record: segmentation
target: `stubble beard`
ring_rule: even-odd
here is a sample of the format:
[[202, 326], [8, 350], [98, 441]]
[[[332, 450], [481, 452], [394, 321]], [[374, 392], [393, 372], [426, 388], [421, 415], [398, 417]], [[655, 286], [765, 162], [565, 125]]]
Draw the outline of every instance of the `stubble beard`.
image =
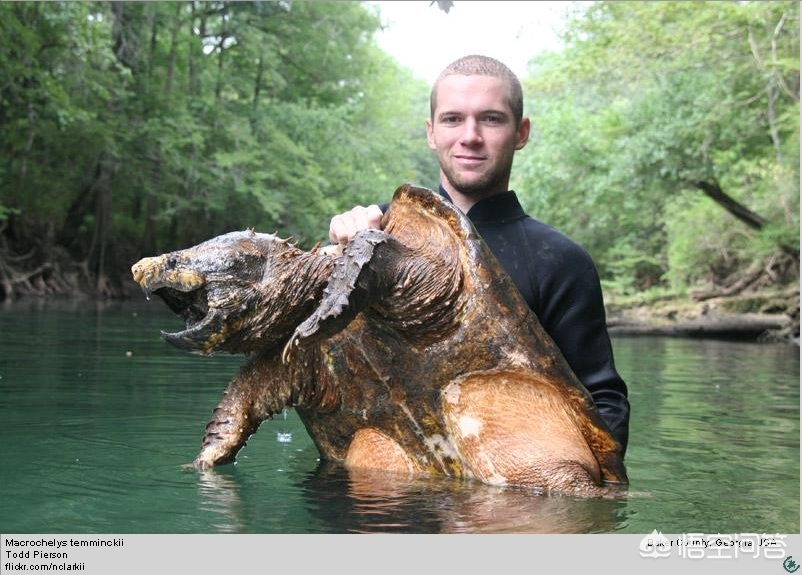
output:
[[[503, 167], [495, 166], [489, 171], [479, 174], [478, 177], [465, 178], [459, 171], [450, 167], [442, 170], [447, 180], [453, 189], [463, 195], [471, 197], [482, 197], [496, 193], [506, 191], [506, 183], [511, 166], [505, 170]], [[471, 173], [472, 177], [477, 174]]]

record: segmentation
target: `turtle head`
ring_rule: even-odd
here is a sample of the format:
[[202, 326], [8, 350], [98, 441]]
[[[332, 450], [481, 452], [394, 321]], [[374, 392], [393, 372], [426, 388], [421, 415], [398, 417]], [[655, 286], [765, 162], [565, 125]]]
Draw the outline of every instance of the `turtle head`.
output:
[[221, 235], [190, 248], [140, 260], [131, 267], [133, 279], [141, 286], [148, 298], [152, 294], [160, 297], [173, 312], [183, 318], [186, 329], [176, 332], [162, 332], [162, 337], [171, 344], [186, 351], [206, 355], [221, 351], [233, 353], [245, 353], [271, 345], [286, 338], [294, 327], [282, 327], [289, 319], [281, 316], [291, 313], [291, 306], [281, 305], [283, 298], [282, 291], [287, 288], [284, 269], [290, 267], [293, 256], [300, 257], [303, 253], [288, 242], [271, 234], [263, 234], [252, 231], [240, 231]]

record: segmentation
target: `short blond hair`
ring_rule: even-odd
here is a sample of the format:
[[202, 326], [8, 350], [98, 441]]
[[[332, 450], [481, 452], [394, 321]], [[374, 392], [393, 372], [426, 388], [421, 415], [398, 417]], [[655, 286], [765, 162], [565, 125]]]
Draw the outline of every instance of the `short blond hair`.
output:
[[442, 79], [454, 75], [473, 75], [488, 76], [498, 78], [505, 82], [509, 89], [508, 103], [515, 119], [516, 125], [520, 125], [523, 118], [523, 93], [520, 81], [516, 75], [503, 63], [491, 57], [480, 55], [467, 55], [449, 64], [438, 76], [433, 85], [430, 96], [430, 115], [433, 120], [436, 107], [436, 91]]

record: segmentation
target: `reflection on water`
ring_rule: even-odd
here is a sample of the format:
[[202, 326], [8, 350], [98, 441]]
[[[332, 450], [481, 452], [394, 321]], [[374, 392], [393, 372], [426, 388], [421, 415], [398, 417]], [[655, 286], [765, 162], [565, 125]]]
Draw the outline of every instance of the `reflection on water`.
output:
[[159, 339], [158, 332], [179, 322], [161, 306], [128, 303], [103, 305], [75, 302], [68, 304], [14, 304], [0, 308], [0, 418], [3, 422], [0, 477], [4, 497], [0, 531], [22, 533], [364, 533], [650, 533], [655, 529], [667, 533], [799, 532], [799, 348], [788, 346], [658, 338], [619, 338], [614, 341], [617, 363], [630, 388], [633, 417], [627, 465], [632, 486], [618, 498], [593, 499], [553, 496], [440, 478], [411, 478], [364, 472], [350, 474], [338, 466], [323, 464], [294, 411], [265, 424], [241, 453], [236, 464], [201, 473], [181, 467], [194, 459], [205, 425], [226, 384], [241, 363], [241, 357], [202, 358], [176, 351]]
[[[306, 481], [307, 493], [315, 503], [315, 515], [328, 525], [328, 531], [447, 533], [580, 533], [605, 532], [614, 529], [618, 512], [626, 505], [625, 499], [583, 499], [559, 496], [545, 496], [521, 489], [504, 489], [471, 482], [445, 481], [441, 478], [413, 479], [372, 472], [347, 472], [337, 465], [320, 466]], [[346, 484], [346, 490], [331, 490], [333, 484]]]
[[[202, 510], [218, 515], [212, 522], [215, 532], [232, 533], [250, 532], [257, 523], [261, 532], [328, 533], [588, 533], [613, 531], [622, 517], [628, 499], [579, 499], [553, 496], [549, 497], [518, 489], [502, 489], [474, 483], [467, 484], [443, 479], [398, 477], [388, 474], [365, 472], [348, 472], [339, 466], [320, 463], [294, 486], [282, 485], [265, 497], [259, 495], [260, 490], [230, 468], [222, 468], [199, 474], [199, 491]], [[303, 506], [286, 513], [285, 503], [294, 498]]]

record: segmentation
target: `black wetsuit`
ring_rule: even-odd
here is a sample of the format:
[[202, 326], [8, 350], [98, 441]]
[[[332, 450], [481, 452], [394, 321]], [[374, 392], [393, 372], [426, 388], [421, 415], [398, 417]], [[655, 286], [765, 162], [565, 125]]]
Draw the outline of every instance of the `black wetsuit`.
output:
[[[512, 190], [479, 201], [468, 210], [467, 216], [514, 282], [579, 379], [590, 392], [602, 417], [625, 452], [628, 441], [630, 407], [625, 383], [615, 368], [611, 343], [607, 330], [603, 296], [597, 270], [589, 254], [578, 244], [555, 229], [527, 215]], [[447, 198], [447, 194], [441, 187], [440, 194]]]

